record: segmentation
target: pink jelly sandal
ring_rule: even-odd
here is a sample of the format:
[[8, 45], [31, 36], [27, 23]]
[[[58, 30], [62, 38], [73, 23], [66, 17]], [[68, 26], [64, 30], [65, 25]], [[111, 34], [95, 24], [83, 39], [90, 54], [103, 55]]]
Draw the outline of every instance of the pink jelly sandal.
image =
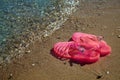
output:
[[59, 42], [55, 44], [53, 49], [54, 51], [55, 56], [57, 56], [59, 58], [65, 58], [70, 59], [72, 57], [67, 53], [69, 52], [69, 48], [72, 46], [74, 46], [74, 42], [72, 41], [70, 42]]
[[100, 53], [101, 58], [103, 56], [109, 55], [111, 52], [111, 47], [108, 45], [107, 44], [105, 41], [101, 40], [99, 44], [100, 46], [100, 48], [96, 50]]
[[88, 63], [93, 63], [99, 60], [100, 54], [94, 50], [88, 50], [85, 48], [81, 46], [80, 46], [73, 41], [69, 41], [71, 42], [60, 42], [55, 44], [53, 50], [54, 48], [54, 53], [57, 57], [58, 55], [58, 58], [62, 58], [69, 59], [76, 62], [81, 63], [85, 63], [83, 64]]
[[93, 49], [99, 52], [100, 54], [100, 56], [104, 56], [110, 54], [111, 53], [111, 49], [109, 45], [107, 45], [107, 43], [103, 40], [102, 40], [99, 35], [97, 38], [97, 36], [90, 34], [83, 33], [79, 32], [75, 32], [72, 36], [72, 40], [76, 42], [78, 44], [85, 47], [85, 48], [92, 49]]

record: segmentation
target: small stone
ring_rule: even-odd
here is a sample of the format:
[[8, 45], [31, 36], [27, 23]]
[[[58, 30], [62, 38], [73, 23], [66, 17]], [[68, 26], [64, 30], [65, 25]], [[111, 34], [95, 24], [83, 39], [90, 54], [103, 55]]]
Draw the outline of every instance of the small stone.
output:
[[109, 70], [108, 72], [107, 70], [106, 74], [110, 74]]
[[120, 35], [117, 35], [118, 38], [120, 38]]
[[35, 66], [34, 62], [32, 65], [33, 66]]
[[28, 47], [30, 45], [28, 44], [24, 47]]
[[26, 53], [30, 53], [32, 51], [29, 50], [27, 51], [26, 52]]
[[11, 76], [13, 76], [12, 72], [10, 75]]
[[18, 49], [15, 49], [15, 51], [18, 51]]
[[103, 75], [98, 75], [97, 78], [98, 79], [102, 78]]
[[64, 62], [64, 65], [66, 65], [66, 62]]
[[13, 76], [12, 72], [11, 74], [9, 74], [8, 80], [12, 80]]
[[20, 48], [22, 45], [23, 44], [20, 44]]
[[60, 39], [60, 37], [57, 37], [57, 39]]

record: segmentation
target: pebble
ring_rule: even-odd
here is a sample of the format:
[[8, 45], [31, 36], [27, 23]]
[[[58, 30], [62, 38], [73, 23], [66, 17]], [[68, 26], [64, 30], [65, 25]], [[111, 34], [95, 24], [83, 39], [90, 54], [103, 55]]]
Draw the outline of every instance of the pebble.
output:
[[102, 75], [98, 75], [97, 78], [98, 79], [102, 78], [104, 76]]
[[110, 74], [109, 70], [108, 72], [107, 70], [106, 74]]
[[64, 62], [64, 65], [66, 65], [66, 62]]
[[28, 44], [24, 47], [28, 47], [30, 45]]
[[12, 80], [13, 76], [12, 72], [11, 74], [9, 74], [8, 80]]
[[34, 62], [32, 65], [33, 66], [35, 66]]
[[10, 75], [11, 76], [13, 76], [12, 72]]
[[117, 35], [118, 38], [120, 38], [120, 35]]
[[59, 37], [57, 37], [57, 39], [62, 39]]
[[18, 49], [15, 49], [15, 51], [18, 51]]
[[18, 53], [21, 53], [21, 50], [19, 50]]
[[26, 53], [30, 53], [32, 51], [29, 50], [27, 51], [26, 52]]

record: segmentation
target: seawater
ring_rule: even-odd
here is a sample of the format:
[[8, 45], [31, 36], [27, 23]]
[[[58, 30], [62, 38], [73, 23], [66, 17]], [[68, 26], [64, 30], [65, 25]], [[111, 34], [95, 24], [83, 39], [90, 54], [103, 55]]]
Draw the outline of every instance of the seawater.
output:
[[59, 28], [60, 28], [60, 26], [66, 19], [68, 15], [72, 13], [75, 9], [75, 7], [78, 3], [78, 1], [76, 0], [1, 0], [0, 3], [0, 61], [8, 59], [8, 56], [13, 57], [17, 54], [19, 54], [23, 53], [26, 47], [30, 45], [28, 44], [33, 41], [35, 40], [33, 39], [40, 39], [43, 37], [47, 36], [54, 31]]

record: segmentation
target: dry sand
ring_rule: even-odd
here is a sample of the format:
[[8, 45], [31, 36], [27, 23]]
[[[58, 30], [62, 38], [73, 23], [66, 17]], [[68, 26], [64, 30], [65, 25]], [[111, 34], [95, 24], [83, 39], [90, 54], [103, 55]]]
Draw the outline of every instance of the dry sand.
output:
[[[96, 79], [103, 80], [120, 80], [120, 31], [120, 0], [93, 0], [85, 2], [84, 3], [85, 0], [82, 1], [80, 6], [78, 6], [78, 11], [73, 14], [62, 26], [62, 28], [54, 32], [54, 34], [48, 37], [41, 43], [38, 41], [31, 45], [30, 49], [31, 51], [30, 53], [26, 53], [23, 57], [19, 58], [19, 57], [14, 58], [12, 62], [5, 67], [1, 67], [0, 70], [0, 80], [98, 80]], [[55, 43], [61, 41], [68, 41], [71, 37], [72, 33], [77, 32], [75, 31], [90, 33], [97, 35], [100, 35], [104, 36], [104, 40], [112, 47], [112, 52], [110, 56], [102, 57], [98, 62], [91, 64], [82, 66], [78, 64], [73, 63], [71, 66], [68, 61], [69, 60], [62, 61], [56, 58], [50, 54], [50, 51]]]

